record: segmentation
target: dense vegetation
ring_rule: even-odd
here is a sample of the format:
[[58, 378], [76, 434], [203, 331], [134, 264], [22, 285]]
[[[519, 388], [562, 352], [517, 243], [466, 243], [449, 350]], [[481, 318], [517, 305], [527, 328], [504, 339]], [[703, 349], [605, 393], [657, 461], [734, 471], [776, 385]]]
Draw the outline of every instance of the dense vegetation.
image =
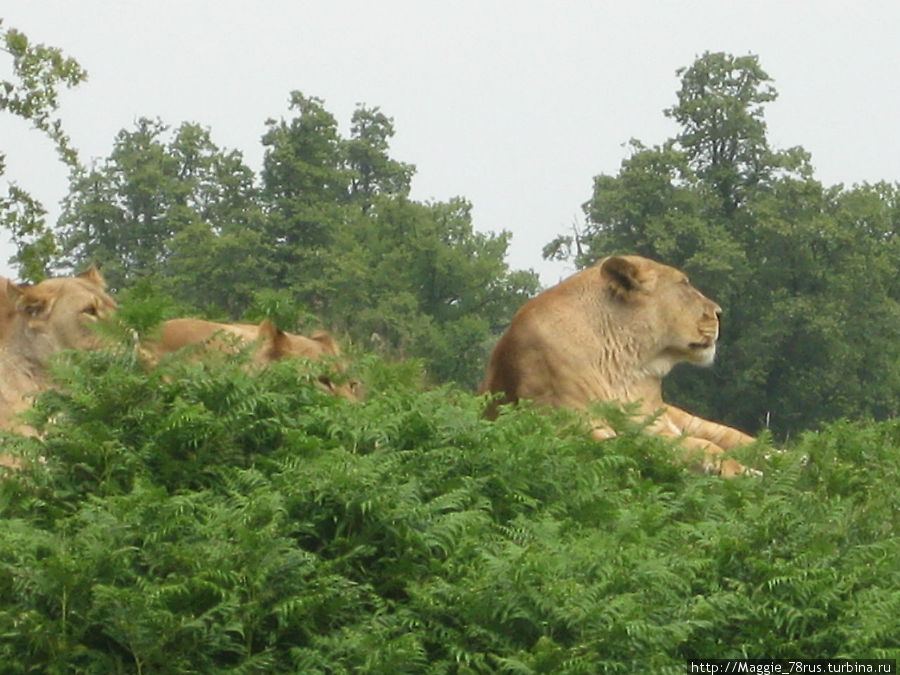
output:
[[707, 54], [683, 72], [677, 104], [666, 112], [683, 127], [678, 137], [651, 148], [636, 142], [618, 175], [596, 177], [585, 231], [549, 244], [546, 253], [588, 264], [607, 253], [633, 251], [681, 266], [726, 309], [721, 363], [712, 371], [678, 371], [670, 396], [689, 409], [757, 431], [766, 419], [787, 448], [749, 447], [740, 457], [765, 475], [728, 481], [688, 473], [671, 461], [673, 449], [609, 412], [621, 436], [598, 445], [568, 414], [513, 410], [492, 424], [480, 418], [484, 402], [470, 394], [492, 342], [519, 304], [538, 289], [535, 275], [506, 267], [508, 236], [475, 233], [465, 199], [420, 204], [408, 197], [414, 168], [389, 156], [392, 121], [376, 108], [359, 106], [346, 139], [320, 100], [294, 92], [290, 118], [270, 122], [259, 176], [199, 125], [143, 120], [116, 136], [110, 156], [90, 170], [81, 167], [56, 114], [56, 91], [85, 77], [75, 62], [11, 29], [1, 33], [16, 76], [0, 85], [0, 109], [31, 120], [56, 143], [73, 176], [61, 221], [47, 224], [42, 207], [16, 186], [0, 202], [0, 219], [15, 239], [23, 279], [96, 261], [119, 293], [122, 320], [145, 333], [168, 311], [225, 318], [273, 316], [284, 328], [329, 327], [352, 345], [353, 367], [370, 391], [360, 404], [328, 397], [290, 363], [251, 376], [234, 357], [187, 363], [175, 359], [147, 374], [129, 350], [65, 355], [57, 367], [59, 390], [42, 396], [32, 416], [42, 438], [2, 437], [3, 450], [30, 457], [32, 468], [0, 482], [0, 672], [489, 673], [683, 672], [688, 657], [891, 657], [900, 655], [900, 497], [900, 392], [898, 186], [822, 187], [802, 149], [774, 150], [767, 143], [762, 109], [776, 94], [755, 58]]
[[480, 419], [482, 401], [452, 387], [421, 391], [415, 367], [367, 363], [371, 395], [359, 405], [327, 396], [289, 363], [252, 377], [232, 362], [188, 363], [176, 360], [147, 375], [126, 354], [74, 354], [59, 370], [65, 393], [44, 396], [35, 416], [43, 420], [44, 440], [10, 439], [7, 444], [47, 462], [3, 482], [0, 546], [0, 659], [5, 672], [595, 673], [600, 672], [682, 672], [689, 657], [897, 656], [900, 651], [900, 541], [899, 537], [900, 423], [838, 424], [803, 436], [789, 451], [764, 458], [764, 448], [748, 449], [744, 460], [765, 470], [765, 477], [725, 480], [691, 474], [671, 463], [672, 447], [629, 428], [610, 442], [597, 443], [570, 417], [517, 410], [492, 423]]

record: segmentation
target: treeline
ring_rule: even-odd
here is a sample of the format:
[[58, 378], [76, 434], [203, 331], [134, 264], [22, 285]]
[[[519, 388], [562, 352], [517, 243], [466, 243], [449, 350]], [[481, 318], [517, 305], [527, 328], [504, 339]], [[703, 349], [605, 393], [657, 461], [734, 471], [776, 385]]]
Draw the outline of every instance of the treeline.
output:
[[521, 303], [539, 288], [535, 273], [510, 271], [505, 261], [510, 233], [483, 234], [473, 230], [470, 204], [461, 198], [425, 204], [408, 198], [413, 167], [390, 158], [387, 145], [394, 132], [391, 120], [376, 108], [359, 107], [353, 115], [350, 138], [340, 136], [337, 122], [319, 100], [294, 92], [291, 97], [291, 119], [270, 121], [262, 142], [266, 149], [259, 177], [243, 163], [240, 153], [216, 147], [207, 129], [187, 123], [173, 130], [158, 121], [140, 120], [135, 130], [119, 132], [109, 157], [73, 181], [57, 230], [60, 251], [51, 264], [64, 269], [97, 262], [113, 288], [126, 289], [139, 282], [174, 300], [180, 312], [201, 313], [212, 318], [237, 319], [250, 313], [269, 314], [290, 331], [315, 321], [367, 348], [389, 355], [424, 358], [434, 381], [454, 380], [475, 386], [491, 339]]
[[[40, 210], [18, 194], [3, 204], [25, 277], [99, 264], [114, 289], [171, 298], [171, 313], [195, 313], [218, 319], [270, 317], [289, 331], [324, 326], [368, 352], [423, 359], [432, 381], [476, 386], [493, 342], [525, 299], [540, 290], [534, 272], [511, 270], [505, 261], [510, 233], [484, 234], [472, 229], [471, 206], [464, 198], [425, 204], [408, 197], [415, 167], [390, 156], [393, 121], [376, 107], [358, 106], [346, 138], [320, 99], [293, 92], [288, 117], [267, 122], [261, 172], [248, 168], [239, 152], [217, 147], [209, 130], [191, 122], [173, 128], [158, 120], [143, 119], [117, 135], [110, 155], [88, 170], [73, 160], [71, 185], [58, 224], [42, 223]], [[681, 71], [676, 103], [664, 113], [680, 125], [677, 136], [652, 147], [634, 140], [618, 174], [597, 176], [585, 207], [584, 230], [548, 243], [543, 254], [584, 266], [612, 253], [638, 253], [683, 268], [698, 287], [724, 307], [720, 356], [713, 370], [677, 369], [667, 384], [669, 399], [698, 413], [755, 432], [767, 426], [779, 439], [838, 417], [892, 418], [900, 411], [900, 243], [900, 187], [895, 184], [826, 187], [816, 180], [809, 155], [799, 147], [782, 150], [769, 146], [763, 109], [777, 94], [756, 57], [706, 53]], [[71, 64], [65, 69], [10, 30], [6, 35], [32, 72], [45, 68], [44, 88], [77, 83]], [[34, 102], [52, 106], [53, 101], [34, 95]], [[18, 90], [37, 87], [23, 79]]]

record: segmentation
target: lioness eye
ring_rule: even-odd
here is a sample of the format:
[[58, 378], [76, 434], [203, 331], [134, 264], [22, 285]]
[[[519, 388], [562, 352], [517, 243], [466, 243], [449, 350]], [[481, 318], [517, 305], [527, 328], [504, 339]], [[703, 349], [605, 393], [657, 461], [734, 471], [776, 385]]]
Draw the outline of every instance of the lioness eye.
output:
[[97, 309], [95, 306], [91, 305], [84, 309], [83, 313], [89, 314], [88, 315], [96, 317], [98, 314]]

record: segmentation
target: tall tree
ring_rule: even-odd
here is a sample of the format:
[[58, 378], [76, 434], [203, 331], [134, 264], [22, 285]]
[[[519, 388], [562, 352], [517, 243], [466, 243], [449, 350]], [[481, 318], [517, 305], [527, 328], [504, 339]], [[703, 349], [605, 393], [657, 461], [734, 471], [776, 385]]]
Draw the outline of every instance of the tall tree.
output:
[[730, 217], [741, 207], [754, 187], [771, 180], [774, 169], [806, 169], [807, 155], [801, 151], [775, 151], [770, 148], [766, 135], [764, 106], [778, 97], [769, 75], [762, 69], [755, 55], [736, 57], [728, 54], [707, 52], [690, 66], [676, 71], [681, 77], [681, 87], [677, 94], [678, 103], [664, 112], [681, 125], [681, 132], [674, 138], [685, 153], [692, 168], [700, 180], [714, 192], [723, 216]]
[[336, 121], [320, 100], [295, 92], [290, 102], [295, 118], [271, 123], [263, 143], [268, 147], [263, 172], [263, 194], [267, 210], [266, 235], [275, 241], [276, 289], [287, 289], [302, 308], [319, 316], [325, 324], [368, 346], [374, 345], [389, 354], [422, 357], [436, 380], [456, 380], [473, 386], [479, 377], [494, 331], [498, 331], [520, 303], [538, 288], [536, 274], [510, 271], [505, 260], [510, 234], [486, 235], [473, 230], [470, 204], [463, 199], [424, 204], [408, 199], [414, 167], [390, 157], [389, 142], [394, 132], [393, 121], [378, 109], [359, 105], [353, 115], [350, 138], [341, 138]]
[[351, 121], [351, 138], [343, 142], [347, 165], [351, 172], [350, 194], [351, 200], [357, 202], [364, 213], [372, 207], [374, 198], [379, 194], [405, 196], [409, 194], [411, 179], [415, 170], [414, 166], [390, 158], [388, 154], [389, 142], [394, 134], [393, 120], [385, 115], [378, 107], [370, 108], [361, 105], [354, 111]]
[[[290, 108], [296, 115], [290, 120], [268, 120], [268, 129], [262, 141], [266, 148], [262, 173], [262, 194], [267, 210], [265, 236], [275, 245], [273, 261], [277, 284], [287, 287], [292, 286], [298, 278], [309, 281], [322, 279], [325, 274], [324, 256], [345, 215], [344, 208], [352, 175], [343, 162], [342, 143], [334, 116], [325, 109], [322, 100], [295, 91], [291, 95]], [[325, 301], [323, 293], [308, 285], [310, 293], [304, 300], [318, 309]]]
[[90, 172], [76, 182], [72, 193], [66, 201], [61, 221], [65, 228], [66, 246], [77, 266], [89, 260], [103, 263], [109, 281], [118, 288], [139, 275], [150, 273], [163, 265], [168, 257], [167, 242], [190, 216], [185, 208], [190, 188], [189, 183], [182, 180], [180, 162], [166, 147], [164, 135], [168, 128], [160, 121], [140, 119], [134, 131], [121, 131], [116, 139], [112, 153], [100, 168]]
[[341, 137], [336, 121], [321, 100], [295, 92], [290, 97], [291, 118], [268, 122], [260, 186], [237, 152], [223, 151], [212, 142], [208, 129], [185, 123], [173, 131], [159, 120], [140, 120], [134, 130], [119, 132], [111, 156], [73, 182], [60, 224], [64, 251], [57, 264], [77, 267], [89, 261], [101, 263], [112, 286], [122, 290], [143, 279], [189, 308], [217, 317], [270, 316], [288, 330], [311, 329], [315, 323], [389, 355], [421, 357], [435, 380], [452, 380], [475, 386], [493, 339], [523, 300], [538, 289], [538, 279], [532, 271], [511, 271], [505, 261], [510, 234], [482, 234], [473, 228], [470, 203], [460, 198], [424, 204], [408, 198], [414, 167], [391, 157], [389, 144], [394, 132], [393, 120], [377, 109], [359, 105], [353, 115], [349, 138]]

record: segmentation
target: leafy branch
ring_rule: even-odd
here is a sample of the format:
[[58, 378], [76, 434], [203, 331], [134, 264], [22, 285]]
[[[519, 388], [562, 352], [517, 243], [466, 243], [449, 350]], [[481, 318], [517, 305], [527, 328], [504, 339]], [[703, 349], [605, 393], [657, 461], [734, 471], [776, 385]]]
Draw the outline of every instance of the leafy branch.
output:
[[[59, 88], [72, 88], [86, 79], [87, 74], [74, 59], [67, 57], [57, 48], [31, 43], [25, 34], [13, 28], [4, 29], [0, 18], [0, 51], [11, 57], [13, 78], [0, 80], [0, 112], [6, 111], [29, 122], [51, 140], [60, 159], [69, 169], [73, 177], [82, 171], [77, 154], [56, 113], [59, 106]], [[46, 211], [40, 203], [20, 187], [10, 185], [7, 196], [0, 198], [0, 222], [10, 233], [13, 242], [17, 244], [18, 253], [13, 259], [22, 266], [22, 277], [36, 281], [44, 276], [49, 262], [58, 252], [53, 233], [45, 221]], [[4, 155], [0, 152], [0, 175], [4, 169]]]

